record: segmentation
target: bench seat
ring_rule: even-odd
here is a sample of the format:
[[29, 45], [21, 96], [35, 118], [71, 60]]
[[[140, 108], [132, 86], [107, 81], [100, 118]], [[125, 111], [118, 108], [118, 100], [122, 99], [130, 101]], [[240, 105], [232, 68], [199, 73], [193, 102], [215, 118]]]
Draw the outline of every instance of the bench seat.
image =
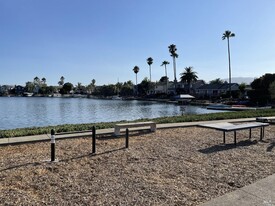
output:
[[133, 123], [124, 123], [116, 124], [114, 130], [114, 132], [115, 136], [119, 136], [120, 134], [120, 129], [124, 129], [138, 127], [147, 127], [149, 126], [152, 132], [156, 131], [156, 123], [154, 122], [135, 122]]

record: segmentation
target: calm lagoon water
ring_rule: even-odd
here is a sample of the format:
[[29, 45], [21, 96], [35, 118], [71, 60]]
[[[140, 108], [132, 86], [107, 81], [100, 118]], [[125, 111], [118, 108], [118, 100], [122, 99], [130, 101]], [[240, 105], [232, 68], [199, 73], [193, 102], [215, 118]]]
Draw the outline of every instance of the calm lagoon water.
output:
[[21, 128], [30, 127], [51, 126], [63, 124], [98, 123], [96, 122], [108, 122], [124, 120], [134, 120], [144, 118], [152, 118], [168, 116], [176, 116], [184, 114], [199, 114], [217, 112], [219, 112], [214, 110], [212, 111], [205, 108], [190, 106], [182, 106], [171, 104], [148, 101], [141, 101], [101, 100], [81, 98], [56, 98], [24, 97], [0, 97], [0, 130], [7, 129]]

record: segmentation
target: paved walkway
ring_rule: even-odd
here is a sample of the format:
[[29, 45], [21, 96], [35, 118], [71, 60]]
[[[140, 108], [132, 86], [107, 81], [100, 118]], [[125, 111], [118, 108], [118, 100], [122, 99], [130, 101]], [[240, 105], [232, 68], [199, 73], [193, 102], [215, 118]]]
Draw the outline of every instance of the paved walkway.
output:
[[200, 205], [201, 206], [238, 206], [236, 205], [243, 206], [275, 206], [275, 174], [272, 175], [267, 177], [252, 184], [239, 189], [230, 193], [228, 193], [222, 196]]
[[[214, 199], [208, 202], [202, 204], [201, 206], [233, 206], [237, 205], [248, 206], [275, 206], [275, 174], [274, 174], [253, 184], [249, 185], [237, 190]], [[50, 141], [50, 134], [45, 135], [38, 135], [21, 137], [9, 138], [4, 138], [0, 139], [0, 146], [8, 145], [13, 144], [18, 144], [34, 142], [45, 141]], [[243, 119], [220, 120], [214, 121], [207, 121], [193, 122], [179, 123], [161, 124], [157, 124], [157, 129], [164, 129], [181, 127], [185, 127], [196, 126], [200, 124], [212, 123], [219, 122], [240, 122], [255, 121], [255, 118], [245, 118]], [[79, 137], [90, 136], [93, 134], [90, 132], [81, 132], [77, 133], [57, 134], [56, 139], [76, 138]], [[101, 129], [96, 131], [97, 134], [112, 135], [115, 129], [111, 128], [109, 129]], [[129, 131], [136, 131], [146, 129], [144, 128], [134, 128]]]

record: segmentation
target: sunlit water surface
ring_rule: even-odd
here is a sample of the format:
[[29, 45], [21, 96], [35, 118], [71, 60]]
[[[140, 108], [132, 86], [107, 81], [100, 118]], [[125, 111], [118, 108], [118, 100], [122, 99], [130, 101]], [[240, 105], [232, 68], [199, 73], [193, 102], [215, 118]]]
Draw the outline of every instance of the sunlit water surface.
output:
[[206, 113], [219, 112], [214, 110], [208, 110], [205, 108], [194, 106], [181, 106], [173, 104], [163, 103], [148, 101], [142, 101], [102, 100], [82, 98], [56, 98], [24, 97], [0, 97], [0, 130], [7, 129], [21, 128], [30, 127], [51, 126], [63, 124], [74, 124], [89, 123], [108, 122], [124, 120], [133, 120], [145, 118], [152, 118], [170, 116], [176, 116], [188, 114], [202, 114]]

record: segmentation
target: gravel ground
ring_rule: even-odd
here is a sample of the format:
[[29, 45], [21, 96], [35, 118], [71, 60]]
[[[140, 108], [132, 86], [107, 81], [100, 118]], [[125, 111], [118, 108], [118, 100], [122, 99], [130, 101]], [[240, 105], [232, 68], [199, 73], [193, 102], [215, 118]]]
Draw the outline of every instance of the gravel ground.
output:
[[48, 142], [0, 147], [0, 200], [2, 205], [196, 205], [244, 186], [275, 173], [275, 126], [266, 127], [265, 140], [259, 143], [259, 129], [252, 130], [252, 140], [248, 140], [249, 131], [237, 131], [237, 148], [233, 144], [233, 133], [227, 133], [227, 145], [222, 145], [222, 132], [208, 129], [195, 127], [159, 130], [154, 133], [130, 133], [129, 149], [124, 148], [125, 138], [98, 137], [97, 142], [97, 155], [91, 155], [91, 138], [84, 138], [61, 140], [56, 142], [56, 156], [59, 162], [55, 163], [49, 162], [50, 156], [50, 142]]

